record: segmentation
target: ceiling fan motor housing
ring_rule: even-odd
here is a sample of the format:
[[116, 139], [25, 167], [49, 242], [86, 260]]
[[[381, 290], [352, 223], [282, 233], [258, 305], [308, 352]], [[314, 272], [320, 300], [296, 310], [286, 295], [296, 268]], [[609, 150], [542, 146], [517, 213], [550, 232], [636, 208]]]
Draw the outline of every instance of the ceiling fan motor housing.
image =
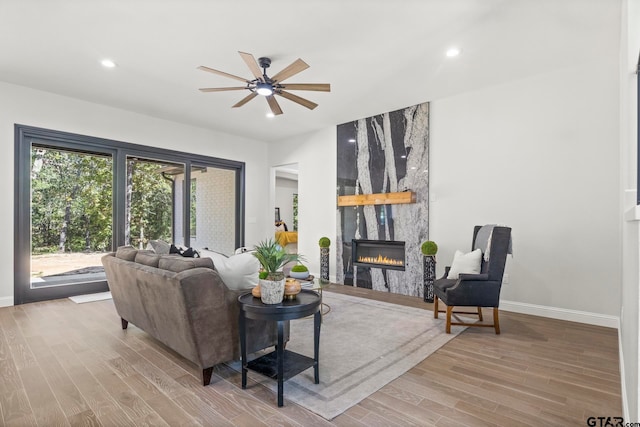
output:
[[258, 60], [260, 67], [264, 69], [269, 68], [271, 64], [271, 59], [267, 57], [259, 57]]

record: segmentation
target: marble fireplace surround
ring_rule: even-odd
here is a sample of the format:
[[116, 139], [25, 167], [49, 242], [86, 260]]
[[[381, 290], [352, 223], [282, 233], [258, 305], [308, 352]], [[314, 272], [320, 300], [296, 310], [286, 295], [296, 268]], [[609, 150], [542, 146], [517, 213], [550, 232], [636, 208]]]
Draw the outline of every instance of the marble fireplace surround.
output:
[[[338, 150], [337, 155], [338, 206], [336, 212], [337, 235], [336, 248], [336, 279], [338, 283], [413, 296], [422, 296], [422, 258], [420, 247], [423, 241], [428, 240], [429, 186], [428, 172], [429, 158], [429, 103], [418, 105], [339, 125], [337, 129]], [[355, 266], [352, 257], [352, 239], [391, 241], [405, 242], [405, 271], [383, 268]], [[405, 192], [411, 193], [412, 200], [397, 202], [396, 195]], [[346, 205], [343, 200], [354, 200], [353, 196], [362, 201]]]

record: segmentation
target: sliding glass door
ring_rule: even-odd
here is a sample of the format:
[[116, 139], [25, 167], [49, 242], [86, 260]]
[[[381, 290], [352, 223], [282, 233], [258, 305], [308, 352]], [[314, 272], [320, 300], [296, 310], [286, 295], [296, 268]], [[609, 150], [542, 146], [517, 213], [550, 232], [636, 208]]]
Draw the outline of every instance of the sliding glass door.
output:
[[100, 258], [123, 244], [148, 249], [150, 240], [158, 240], [199, 249], [206, 247], [229, 254], [244, 243], [243, 221], [244, 163], [47, 130], [16, 125], [16, 169], [14, 226], [14, 303], [18, 304], [109, 290]]
[[112, 249], [113, 212], [113, 159], [109, 154], [76, 152], [66, 148], [45, 145], [46, 141], [33, 140], [31, 145], [30, 154], [31, 161], [30, 174], [31, 185], [30, 200], [31, 211], [30, 220], [30, 288], [39, 288], [97, 282], [103, 282], [105, 278], [100, 259], [104, 254]]

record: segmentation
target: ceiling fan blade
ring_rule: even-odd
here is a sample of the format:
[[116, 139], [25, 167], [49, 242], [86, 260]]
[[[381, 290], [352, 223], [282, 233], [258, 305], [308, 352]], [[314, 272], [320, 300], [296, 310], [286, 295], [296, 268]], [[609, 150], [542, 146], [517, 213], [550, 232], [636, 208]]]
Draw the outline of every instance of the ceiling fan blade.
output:
[[298, 58], [298, 59], [272, 77], [273, 82], [280, 82], [310, 67], [302, 59]]
[[266, 99], [274, 115], [278, 115], [283, 114], [283, 112], [274, 96], [272, 94], [271, 96], [267, 96]]
[[242, 58], [245, 62], [254, 76], [261, 81], [265, 81], [264, 80], [263, 74], [257, 62], [252, 54], [241, 52], [239, 52]]
[[296, 84], [292, 84], [282, 83], [281, 85], [283, 89], [292, 90], [300, 90], [315, 91], [330, 92], [330, 84], [302, 84], [304, 83]]
[[234, 79], [247, 83], [250, 83], [247, 79], [234, 75], [221, 71], [217, 70], [204, 66], [199, 66], [198, 69], [209, 72], [211, 73], [220, 75]]
[[253, 92], [247, 96], [231, 107], [234, 108], [240, 107], [242, 106], [254, 98], [258, 95], [256, 92]]
[[212, 88], [200, 88], [199, 90], [202, 92], [214, 92], [229, 91], [246, 89], [246, 85], [242, 87], [232, 87]]
[[305, 107], [312, 110], [318, 106], [318, 104], [288, 92], [284, 91], [280, 91], [276, 93], [284, 97]]

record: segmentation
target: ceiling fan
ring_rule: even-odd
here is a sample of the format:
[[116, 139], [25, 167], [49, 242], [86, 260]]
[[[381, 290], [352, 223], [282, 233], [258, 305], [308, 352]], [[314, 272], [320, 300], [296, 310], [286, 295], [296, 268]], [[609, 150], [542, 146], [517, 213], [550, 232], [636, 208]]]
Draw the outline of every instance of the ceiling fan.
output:
[[240, 90], [250, 90], [250, 94], [231, 107], [240, 107], [259, 95], [265, 96], [273, 115], [279, 115], [283, 112], [274, 96], [278, 95], [312, 110], [319, 105], [289, 92], [287, 90], [300, 90], [330, 92], [330, 84], [310, 83], [312, 84], [303, 83], [291, 84], [283, 83], [283, 81], [310, 67], [303, 60], [299, 58], [272, 77], [267, 76], [266, 71], [271, 65], [271, 59], [266, 57], [260, 57], [257, 62], [251, 53], [238, 52], [247, 65], [254, 76], [251, 80], [204, 66], [197, 67], [198, 69], [238, 80], [244, 82], [245, 86], [213, 88], [200, 88], [201, 92], [214, 92]]

